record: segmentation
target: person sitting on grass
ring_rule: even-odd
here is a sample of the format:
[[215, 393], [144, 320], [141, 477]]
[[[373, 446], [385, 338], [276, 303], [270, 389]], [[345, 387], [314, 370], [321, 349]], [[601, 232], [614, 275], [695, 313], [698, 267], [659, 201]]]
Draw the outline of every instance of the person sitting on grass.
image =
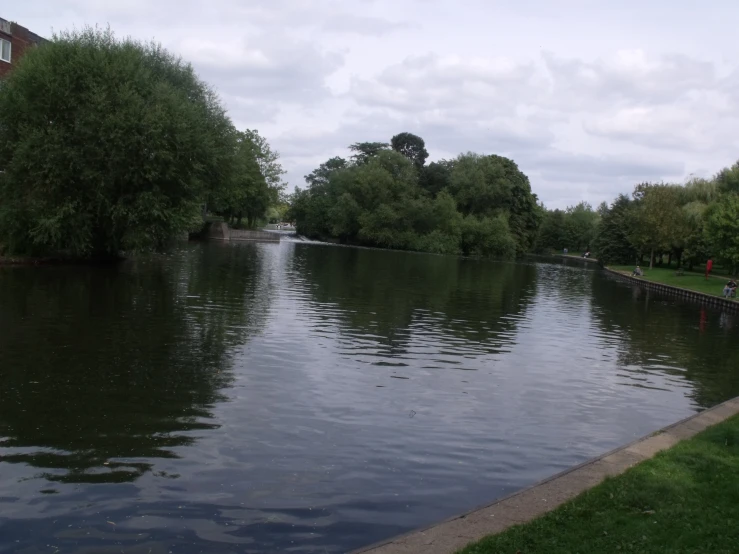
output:
[[641, 266], [636, 266], [632, 273], [632, 276], [643, 276], [643, 272], [640, 267]]
[[737, 283], [732, 279], [724, 286], [723, 293], [725, 298], [734, 297], [736, 296]]

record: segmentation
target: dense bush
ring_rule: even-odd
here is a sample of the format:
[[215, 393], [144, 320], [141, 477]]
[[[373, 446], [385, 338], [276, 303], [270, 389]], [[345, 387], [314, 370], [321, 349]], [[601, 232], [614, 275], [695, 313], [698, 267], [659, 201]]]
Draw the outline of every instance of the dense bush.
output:
[[509, 258], [527, 251], [532, 245], [539, 221], [540, 211], [527, 178], [512, 161], [499, 156], [461, 155], [457, 159], [424, 165], [427, 154], [423, 140], [406, 132], [392, 138], [391, 143], [356, 143], [350, 147], [355, 153], [350, 161], [339, 158], [330, 159], [306, 177], [308, 188], [294, 193], [290, 216], [297, 222], [298, 232], [314, 238], [334, 238], [347, 243], [429, 252], [502, 257]]
[[36, 254], [49, 253], [78, 256], [115, 255], [119, 250], [160, 248], [175, 236], [201, 224], [202, 205], [217, 188], [232, 177], [236, 133], [214, 93], [197, 77], [191, 67], [156, 45], [116, 39], [110, 31], [88, 29], [55, 36], [48, 44], [30, 50], [0, 87], [0, 170], [5, 171], [0, 182], [0, 241], [13, 252]]

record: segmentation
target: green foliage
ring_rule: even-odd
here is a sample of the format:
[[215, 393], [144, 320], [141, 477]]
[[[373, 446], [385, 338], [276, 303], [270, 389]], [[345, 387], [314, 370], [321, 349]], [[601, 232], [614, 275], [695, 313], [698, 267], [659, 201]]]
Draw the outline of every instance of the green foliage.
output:
[[684, 221], [684, 235], [681, 239], [682, 253], [682, 261], [690, 270], [695, 265], [705, 262], [710, 257], [710, 251], [708, 242], [704, 231], [705, 221], [705, 216], [708, 205], [698, 200], [695, 200], [682, 206]]
[[685, 196], [683, 188], [677, 185], [655, 184], [644, 183], [636, 186], [633, 195], [636, 201], [629, 226], [630, 242], [641, 252], [667, 251], [674, 247], [682, 246], [681, 242], [686, 234], [686, 225], [685, 214], [682, 209], [682, 202]]
[[601, 217], [587, 202], [582, 202], [575, 206], [567, 209], [564, 220], [564, 238], [566, 247], [569, 249], [583, 252], [591, 249]]
[[340, 157], [335, 157], [328, 160], [322, 164], [308, 175], [305, 176], [305, 179], [312, 191], [317, 192], [319, 188], [327, 186], [332, 172], [337, 170], [346, 168], [347, 164], [346, 160]]
[[705, 239], [715, 253], [718, 261], [732, 269], [734, 275], [739, 267], [739, 195], [729, 194], [718, 202], [709, 206], [705, 214]]
[[[739, 163], [718, 173], [712, 180], [692, 178], [683, 185], [642, 183], [635, 186], [632, 201], [622, 194], [605, 212], [602, 206], [597, 210], [602, 219], [597, 228], [594, 244], [595, 255], [605, 264], [632, 264], [649, 254], [651, 267], [656, 258], [660, 264], [664, 254], [677, 261], [677, 266], [690, 268], [704, 263], [711, 255], [735, 273], [739, 268], [739, 197], [734, 191], [739, 189]], [[553, 234], [546, 222], [540, 234], [540, 242], [544, 243]]]
[[452, 162], [443, 160], [438, 162], [433, 162], [427, 166], [424, 166], [421, 172], [419, 182], [421, 187], [434, 197], [443, 190], [448, 188], [451, 174]]
[[242, 218], [247, 217], [247, 226], [252, 227], [257, 219], [263, 217], [270, 206], [276, 204], [278, 199], [279, 189], [269, 185], [263, 171], [260, 167], [259, 158], [260, 147], [252, 141], [253, 134], [248, 133], [238, 133], [232, 170], [230, 176], [213, 195], [211, 202], [211, 210], [215, 213], [222, 216], [228, 222], [235, 218], [237, 227], [241, 225]]
[[516, 254], [517, 242], [510, 232], [507, 220], [503, 214], [492, 217], [478, 217], [470, 214], [464, 218], [462, 226], [462, 240], [461, 244], [462, 252], [466, 255], [491, 256], [512, 259]]
[[279, 162], [279, 154], [273, 151], [265, 138], [260, 135], [257, 130], [252, 130], [248, 129], [242, 134], [242, 139], [248, 140], [251, 144], [259, 169], [265, 180], [268, 187], [279, 196], [285, 189], [287, 184], [282, 181], [282, 177], [286, 172]]
[[371, 159], [376, 156], [382, 151], [389, 149], [389, 144], [381, 142], [362, 142], [360, 143], [355, 143], [349, 146], [349, 149], [355, 153], [351, 156], [352, 162], [358, 165], [367, 163]]
[[[564, 211], [559, 210], [549, 211], [544, 210], [535, 243], [535, 249], [540, 252], [551, 250], [561, 252], [566, 248], [573, 254], [590, 250], [593, 244], [601, 217], [600, 213], [593, 210], [589, 203], [583, 202]], [[603, 211], [602, 205], [598, 210]]]
[[717, 187], [721, 192], [728, 193], [739, 193], [739, 162], [735, 162], [731, 167], [722, 169], [714, 178]]
[[536, 250], [539, 252], [544, 252], [548, 250], [562, 251], [566, 248], [569, 249], [567, 236], [565, 230], [565, 213], [561, 210], [556, 209], [552, 211], [546, 211], [543, 216], [541, 225], [539, 228], [536, 240]]
[[521, 172], [513, 161], [497, 155], [484, 156], [472, 153], [459, 156], [452, 164], [449, 181], [449, 190], [456, 200], [459, 210], [462, 214], [494, 218], [501, 214], [507, 218], [509, 229], [516, 241], [516, 250], [519, 255], [531, 250], [541, 218], [536, 201], [536, 196], [532, 194], [528, 178]]
[[631, 220], [631, 212], [633, 208], [633, 202], [625, 195], [620, 195], [613, 203], [608, 211], [602, 214], [600, 223], [596, 231], [593, 243], [594, 256], [602, 263], [606, 265], [616, 263], [627, 264], [636, 262], [637, 252], [629, 239], [629, 235]]
[[392, 137], [391, 142], [392, 149], [408, 158], [416, 167], [419, 171], [424, 166], [425, 162], [429, 155], [426, 149], [424, 140], [419, 136], [406, 132], [404, 132]]
[[173, 237], [200, 225], [202, 204], [232, 172], [235, 132], [215, 94], [196, 76], [192, 68], [157, 45], [115, 39], [113, 32], [90, 29], [59, 34], [49, 43], [28, 51], [0, 89], [0, 162], [5, 173], [0, 182], [0, 238], [12, 252], [32, 254], [65, 254], [75, 256], [114, 255], [119, 251], [161, 248]]
[[314, 238], [334, 238], [347, 243], [440, 253], [511, 258], [526, 251], [532, 243], [541, 215], [527, 178], [511, 160], [497, 156], [464, 155], [454, 160], [423, 165], [427, 155], [422, 138], [407, 133], [402, 133], [392, 138], [393, 150], [388, 150], [386, 143], [357, 143], [349, 147], [356, 153], [348, 164], [343, 158], [332, 158], [306, 176], [308, 190], [297, 190], [292, 199], [290, 214], [296, 221], [298, 232]]

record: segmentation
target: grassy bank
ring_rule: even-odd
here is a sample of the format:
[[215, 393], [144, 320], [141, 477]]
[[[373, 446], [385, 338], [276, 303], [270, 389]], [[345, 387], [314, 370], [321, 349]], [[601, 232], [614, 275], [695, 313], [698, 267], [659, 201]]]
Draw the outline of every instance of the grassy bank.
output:
[[628, 552], [639, 553], [736, 553], [739, 548], [739, 415], [671, 448], [590, 490], [546, 515], [527, 524], [514, 527], [500, 534], [485, 539], [462, 550], [462, 554], [579, 554]]
[[[723, 287], [730, 278], [726, 277], [712, 276], [706, 279], [703, 273], [691, 272], [685, 271], [683, 275], [678, 275], [675, 268], [655, 268], [651, 269], [642, 267], [644, 274], [641, 278], [646, 280], [673, 286], [692, 290], [715, 296], [723, 296]], [[633, 271], [634, 266], [608, 266], [612, 270], [625, 272], [629, 274]]]

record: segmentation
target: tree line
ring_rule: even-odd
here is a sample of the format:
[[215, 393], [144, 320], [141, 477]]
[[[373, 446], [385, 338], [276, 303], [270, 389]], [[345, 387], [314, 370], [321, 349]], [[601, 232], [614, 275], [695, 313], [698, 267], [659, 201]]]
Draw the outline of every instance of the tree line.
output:
[[429, 252], [509, 258], [533, 251], [590, 251], [605, 263], [659, 263], [664, 258], [690, 268], [711, 256], [735, 273], [739, 270], [739, 163], [723, 170], [710, 179], [692, 179], [685, 184], [640, 183], [632, 191], [594, 209], [586, 202], [564, 210], [547, 210], [532, 192], [528, 177], [507, 157], [469, 153], [429, 163], [424, 139], [406, 131], [385, 142], [358, 142], [349, 146], [350, 156], [330, 158], [306, 176], [306, 186], [287, 198], [279, 156], [256, 130], [235, 128], [214, 91], [196, 75], [192, 67], [157, 44], [117, 39], [110, 30], [88, 29], [57, 34], [51, 42], [30, 50], [0, 83], [0, 254], [24, 254], [33, 256], [108, 257], [126, 251], [162, 249], [177, 236], [202, 228], [206, 215], [217, 215], [235, 225], [254, 226], [267, 219], [288, 218], [296, 222], [298, 232], [312, 238], [351, 244]]
[[317, 239], [327, 239], [349, 244], [437, 253], [490, 256], [509, 258], [529, 251], [533, 246], [542, 212], [528, 179], [512, 160], [497, 155], [461, 154], [457, 158], [425, 164], [429, 155], [422, 138], [405, 132], [394, 136], [389, 142], [359, 142], [349, 146], [350, 158], [336, 157], [329, 159], [305, 177], [307, 186], [294, 192], [289, 215], [296, 223], [298, 233]]
[[590, 250], [603, 264], [627, 264], [648, 263], [651, 267], [666, 258], [668, 264], [675, 262], [676, 266], [691, 269], [712, 257], [735, 275], [739, 269], [739, 162], [722, 170], [710, 179], [692, 178], [683, 184], [646, 182], [637, 184], [630, 195], [621, 194], [609, 205], [603, 203], [596, 209], [585, 203], [564, 211], [557, 210], [545, 211], [536, 241], [537, 249], [561, 251], [566, 248], [578, 251]]
[[131, 39], [117, 40], [110, 30], [90, 29], [56, 34], [51, 42], [29, 50], [0, 85], [0, 253], [80, 257], [115, 256], [121, 251], [160, 249], [181, 234], [201, 228], [207, 211], [236, 222], [253, 226], [279, 199], [285, 187], [278, 158], [258, 131], [236, 129], [214, 91], [196, 76], [193, 68], [155, 43], [142, 43]]

